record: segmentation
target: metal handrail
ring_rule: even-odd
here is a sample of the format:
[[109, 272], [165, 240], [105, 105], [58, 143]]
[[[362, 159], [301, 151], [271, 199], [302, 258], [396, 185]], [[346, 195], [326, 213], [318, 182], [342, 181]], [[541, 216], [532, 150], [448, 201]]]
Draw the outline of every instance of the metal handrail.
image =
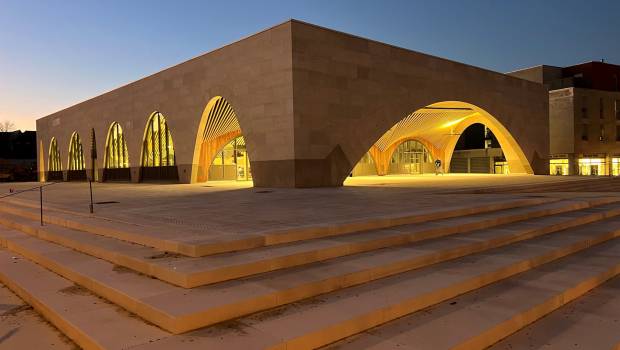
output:
[[40, 225], [42, 226], [44, 225], [43, 216], [43, 187], [45, 187], [57, 184], [62, 182], [51, 182], [49, 183], [33, 187], [25, 190], [21, 190], [13, 192], [10, 193], [2, 196], [0, 196], [0, 199], [2, 199], [16, 195], [26, 192], [34, 191], [37, 189], [39, 190], [40, 208]]
[[51, 182], [46, 184], [33, 187], [28, 189], [16, 191], [5, 195], [0, 196], [0, 200], [1, 199], [19, 194], [26, 192], [33, 191], [40, 188], [49, 186], [61, 183], [63, 182]]

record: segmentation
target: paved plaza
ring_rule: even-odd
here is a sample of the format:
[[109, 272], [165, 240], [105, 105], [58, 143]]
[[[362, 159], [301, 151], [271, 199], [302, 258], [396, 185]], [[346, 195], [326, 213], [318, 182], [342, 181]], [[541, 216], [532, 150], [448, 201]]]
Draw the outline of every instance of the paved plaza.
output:
[[[349, 178], [343, 187], [310, 189], [252, 187], [248, 181], [199, 184], [93, 183], [94, 214], [89, 213], [90, 192], [88, 182], [47, 183], [43, 189], [44, 225], [39, 224], [39, 183], [2, 184], [0, 191], [4, 197], [0, 203], [0, 281], [81, 347], [88, 349], [216, 349], [313, 348], [388, 349], [414, 344], [430, 350], [475, 344], [480, 349], [506, 338], [504, 344], [523, 344], [523, 336], [506, 337], [529, 325], [538, 334], [561, 323], [561, 314], [553, 311], [581, 296], [589, 301], [589, 291], [602, 285], [603, 291], [614, 287], [604, 283], [620, 273], [617, 257], [620, 250], [620, 182], [612, 178], [517, 175], [426, 175]], [[62, 349], [73, 346], [34, 314], [4, 319], [21, 324], [20, 328], [42, 336], [25, 339], [6, 322], [0, 329], [11, 346], [30, 347], [33, 340]], [[613, 314], [606, 319], [597, 344], [614, 345], [620, 340], [612, 333]], [[10, 309], [24, 304], [6, 289], [0, 300]], [[575, 338], [573, 330], [558, 332], [557, 344], [568, 344]], [[436, 337], [445, 323], [462, 330], [445, 337]], [[611, 311], [620, 306], [620, 297], [606, 300]], [[534, 322], [548, 313], [557, 321]], [[590, 314], [590, 308], [574, 308], [581, 316]], [[485, 310], [495, 316], [482, 319], [478, 310]], [[578, 342], [587, 349], [593, 339], [583, 339]], [[586, 329], [596, 327], [596, 322], [582, 322]], [[546, 341], [540, 335], [534, 343]], [[481, 322], [464, 323], [467, 318]]]
[[[344, 222], [373, 217], [393, 216], [470, 206], [474, 202], [479, 204], [496, 202], [527, 196], [526, 194], [479, 195], [456, 193], [463, 190], [587, 180], [583, 177], [558, 177], [523, 175], [463, 175], [451, 174], [442, 176], [429, 175], [409, 176], [373, 176], [349, 178], [343, 187], [306, 189], [273, 188], [253, 188], [251, 181], [224, 181], [205, 184], [161, 184], [93, 183], [95, 210], [95, 216], [126, 224], [152, 228], [154, 233], [172, 231], [176, 237], [209, 234], [241, 234], [312, 225]], [[44, 187], [44, 206], [88, 215], [90, 201], [88, 182], [66, 182]], [[10, 189], [17, 191], [38, 186], [38, 183], [0, 184], [0, 193], [8, 193]], [[25, 192], [7, 199], [26, 200], [38, 205], [39, 191]]]

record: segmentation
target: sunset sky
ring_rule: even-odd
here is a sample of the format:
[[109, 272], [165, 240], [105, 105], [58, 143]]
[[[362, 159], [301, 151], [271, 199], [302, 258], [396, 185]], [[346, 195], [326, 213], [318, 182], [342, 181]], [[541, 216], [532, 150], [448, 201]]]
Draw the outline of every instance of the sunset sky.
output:
[[324, 1], [140, 1], [0, 0], [0, 121], [12, 120], [19, 129], [34, 129], [36, 119], [269, 27], [293, 18], [423, 52], [502, 72], [540, 64], [563, 66], [605, 58], [606, 62], [620, 64], [620, 1], [549, 1], [531, 0], [509, 1], [340, 1], [336, 0]]

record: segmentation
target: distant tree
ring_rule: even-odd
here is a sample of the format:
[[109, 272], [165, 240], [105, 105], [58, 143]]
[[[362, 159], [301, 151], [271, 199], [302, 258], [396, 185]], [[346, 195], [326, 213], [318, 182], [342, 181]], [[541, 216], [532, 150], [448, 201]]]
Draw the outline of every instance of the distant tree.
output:
[[15, 124], [12, 122], [8, 120], [4, 120], [6, 121], [0, 122], [0, 132], [7, 132], [11, 131], [15, 128]]

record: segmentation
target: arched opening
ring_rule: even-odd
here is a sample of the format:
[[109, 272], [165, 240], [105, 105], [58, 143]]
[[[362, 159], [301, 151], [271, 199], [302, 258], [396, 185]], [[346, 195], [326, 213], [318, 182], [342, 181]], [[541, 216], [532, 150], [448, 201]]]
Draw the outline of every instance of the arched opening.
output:
[[[432, 104], [419, 109], [402, 119], [383, 134], [368, 151], [375, 162], [378, 175], [397, 174], [413, 174], [441, 172], [448, 172], [452, 169], [462, 170], [463, 164], [459, 150], [454, 153], [459, 138], [471, 125], [482, 125], [484, 132], [483, 142], [490, 142], [483, 150], [484, 156], [470, 157], [468, 169], [473, 169], [471, 164], [473, 160], [475, 172], [502, 173], [534, 173], [520, 147], [509, 132], [496, 118], [477, 106], [459, 101], [447, 101]], [[458, 164], [451, 166], [453, 158]]]
[[467, 127], [459, 137], [454, 149], [450, 162], [450, 173], [457, 173], [504, 174], [509, 174], [510, 170], [504, 154], [499, 142], [491, 130], [481, 123], [476, 123]]
[[153, 112], [146, 125], [144, 134], [141, 161], [141, 181], [178, 181], [178, 171], [175, 162], [175, 157], [174, 146], [170, 129], [163, 114], [159, 112]]
[[63, 179], [62, 166], [61, 161], [60, 152], [58, 148], [56, 137], [52, 137], [49, 148], [48, 161], [48, 173], [46, 177], [48, 181], [62, 181]]
[[108, 131], [104, 155], [104, 167], [102, 177], [102, 181], [130, 181], [131, 179], [127, 146], [122, 128], [118, 122], [112, 122]]
[[224, 97], [218, 96], [211, 99], [204, 110], [198, 132], [194, 154], [194, 164], [197, 164], [196, 170], [192, 175], [192, 182], [200, 182], [220, 180], [252, 180], [249, 152], [236, 115], [230, 103]]
[[69, 148], [67, 172], [67, 181], [86, 180], [86, 173], [84, 159], [83, 147], [78, 133], [74, 132], [71, 137]]

